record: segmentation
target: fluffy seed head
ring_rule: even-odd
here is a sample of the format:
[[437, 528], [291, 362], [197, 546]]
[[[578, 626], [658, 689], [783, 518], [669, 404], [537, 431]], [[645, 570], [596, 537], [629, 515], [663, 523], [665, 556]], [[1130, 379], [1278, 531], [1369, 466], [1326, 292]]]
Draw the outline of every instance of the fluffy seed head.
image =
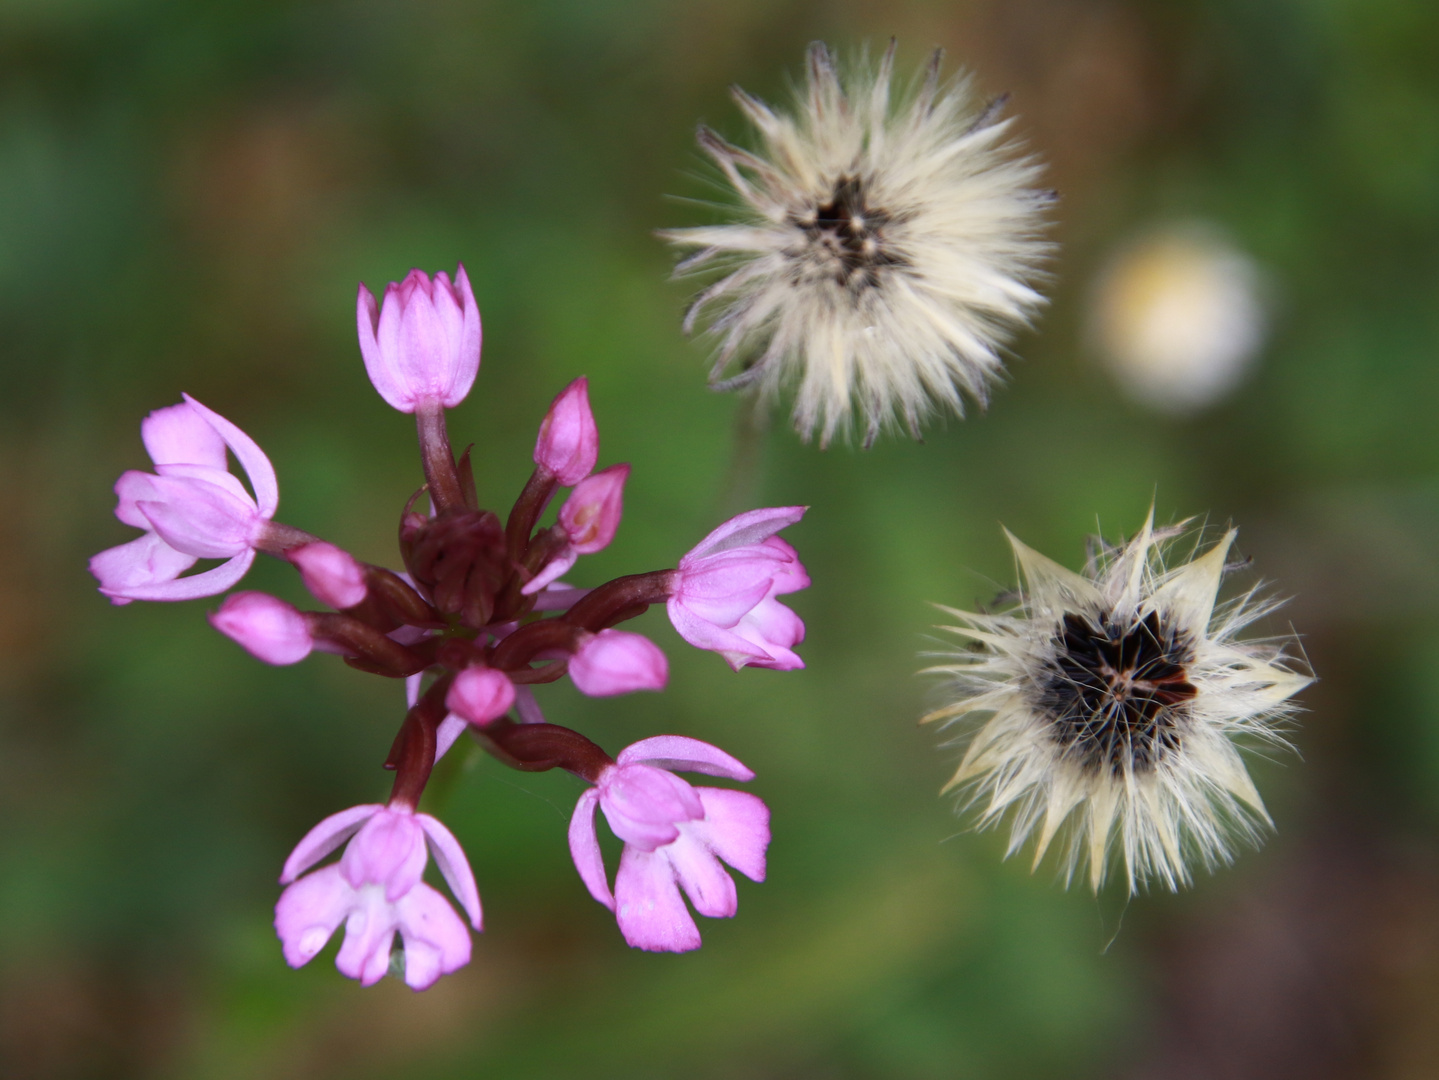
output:
[[740, 202], [729, 223], [660, 233], [677, 246], [700, 249], [680, 263], [676, 273], [717, 272], [721, 275], [696, 296], [685, 319], [687, 333], [703, 318], [719, 344], [710, 379], [717, 390], [755, 387], [766, 398], [794, 386], [793, 424], [806, 439], [818, 433], [822, 445], [860, 419], [868, 446], [885, 425], [898, 421], [917, 438], [924, 418], [937, 407], [962, 414], [963, 395], [985, 405], [989, 385], [1002, 371], [997, 349], [1009, 330], [1025, 322], [1044, 300], [1031, 285], [1047, 247], [1040, 237], [1043, 209], [1053, 195], [1032, 189], [1040, 168], [1033, 160], [1018, 155], [997, 112], [1001, 101], [981, 109], [966, 80], [940, 85], [938, 51], [914, 91], [892, 95], [893, 43], [877, 67], [863, 59], [842, 75], [825, 44], [810, 47], [807, 81], [792, 112], [776, 111], [736, 87], [733, 97], [760, 135], [754, 152], [734, 146], [706, 128], [699, 129], [699, 145], [720, 167]]
[[1295, 710], [1291, 697], [1312, 680], [1286, 652], [1287, 640], [1239, 640], [1240, 631], [1278, 605], [1254, 587], [1230, 601], [1215, 605], [1234, 530], [1199, 554], [1199, 533], [1191, 532], [1192, 551], [1177, 563], [1169, 557], [1187, 534], [1184, 524], [1155, 531], [1150, 516], [1142, 530], [1123, 547], [1098, 545], [1083, 573], [1069, 571], [1010, 537], [1025, 585], [1015, 606], [998, 613], [945, 610], [958, 624], [942, 628], [967, 640], [968, 648], [929, 671], [946, 675], [957, 699], [924, 718], [949, 723], [972, 721], [963, 737], [967, 750], [950, 786], [965, 791], [982, 827], [1009, 818], [1011, 854], [1035, 836], [1034, 866], [1059, 836], [1066, 883], [1086, 864], [1091, 887], [1098, 891], [1116, 848], [1130, 893], [1153, 881], [1173, 889], [1188, 883], [1192, 864], [1211, 869], [1230, 860], [1234, 840], [1253, 842], [1270, 820], [1235, 745], [1285, 746], [1280, 728]]

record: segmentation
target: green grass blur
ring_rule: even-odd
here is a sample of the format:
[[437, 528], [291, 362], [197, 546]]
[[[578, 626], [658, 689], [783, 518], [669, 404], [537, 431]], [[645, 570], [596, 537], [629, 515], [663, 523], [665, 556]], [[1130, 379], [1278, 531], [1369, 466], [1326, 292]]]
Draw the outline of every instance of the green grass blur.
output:
[[[421, 0], [5, 0], [0, 9], [0, 1074], [10, 1078], [721, 1077], [769, 1078], [1434, 1077], [1439, 1067], [1439, 701], [1429, 683], [1439, 660], [1439, 7], [1413, 0], [894, 0], [693, 0]], [[728, 84], [783, 100], [812, 38], [848, 49], [896, 35], [907, 66], [942, 44], [988, 94], [1010, 91], [1020, 130], [1060, 190], [1051, 308], [1023, 338], [989, 413], [932, 425], [922, 445], [888, 438], [869, 451], [801, 445], [778, 415], [745, 482], [750, 505], [810, 504], [791, 537], [815, 581], [793, 604], [809, 625], [803, 673], [741, 672], [683, 646], [657, 610], [642, 619], [673, 664], [667, 693], [595, 702], [559, 687], [542, 694], [551, 715], [614, 749], [669, 731], [718, 742], [752, 766], [775, 819], [768, 882], [741, 882], [738, 918], [703, 922], [704, 949], [679, 958], [630, 952], [570, 866], [564, 835], [578, 780], [511, 773], [474, 752], [447, 760], [430, 797], [470, 854], [487, 912], [470, 967], [418, 996], [393, 979], [366, 991], [335, 973], [332, 947], [299, 973], [284, 967], [270, 922], [283, 857], [316, 819], [387, 791], [380, 765], [403, 708], [402, 690], [320, 655], [295, 668], [267, 669], [205, 625], [215, 602], [113, 608], [95, 593], [85, 558], [134, 535], [111, 517], [114, 478], [146, 464], [137, 423], [185, 390], [248, 430], [278, 466], [282, 519], [393, 566], [395, 521], [420, 476], [410, 421], [386, 408], [367, 384], [354, 338], [354, 288], [466, 263], [485, 322], [483, 370], [450, 426], [457, 446], [473, 441], [482, 502], [504, 510], [525, 479], [536, 424], [554, 393], [587, 373], [606, 462], [633, 463], [620, 538], [571, 575], [578, 584], [670, 564], [722, 518], [740, 402], [704, 389], [704, 349], [678, 332], [685, 294], [653, 229], [695, 223], [712, 189], [692, 138], [697, 120], [742, 137]], [[1092, 897], [1002, 857], [1003, 837], [968, 832], [939, 793], [956, 755], [916, 722], [936, 693], [917, 676], [938, 602], [967, 607], [1013, 582], [1001, 525], [1072, 566], [1097, 522], [1111, 535], [1136, 528], [1153, 499], [1160, 519], [1233, 520], [1258, 572], [1296, 600], [1267, 629], [1298, 628], [1317, 674], [1293, 755], [1253, 766], [1279, 827], [1273, 842], [1180, 896]], [[1181, 420], [1131, 406], [1086, 348], [1086, 306], [1104, 259], [1138, 230], [1191, 217], [1214, 222], [1259, 263], [1271, 288], [1272, 332], [1251, 378], [1215, 408]], [[268, 561], [246, 583], [300, 600], [287, 568]]]

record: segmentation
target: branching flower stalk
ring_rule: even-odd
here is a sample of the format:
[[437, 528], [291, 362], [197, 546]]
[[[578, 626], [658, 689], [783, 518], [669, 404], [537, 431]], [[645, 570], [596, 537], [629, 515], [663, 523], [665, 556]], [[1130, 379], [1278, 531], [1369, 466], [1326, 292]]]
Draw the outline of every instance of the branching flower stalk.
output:
[[[799, 668], [803, 621], [775, 598], [810, 584], [795, 551], [775, 534], [802, 518], [804, 506], [751, 510], [721, 525], [671, 568], [624, 576], [586, 590], [561, 581], [579, 557], [606, 548], [618, 530], [629, 465], [596, 470], [600, 442], [583, 377], [558, 395], [538, 431], [532, 474], [505, 518], [478, 505], [470, 451], [453, 456], [444, 413], [465, 398], [479, 369], [480, 319], [463, 266], [453, 279], [416, 272], [387, 289], [382, 307], [362, 284], [356, 310], [361, 350], [372, 384], [388, 404], [415, 416], [426, 484], [405, 505], [398, 524], [403, 573], [360, 562], [332, 543], [272, 520], [279, 503], [275, 472], [261, 449], [238, 428], [191, 398], [151, 414], [141, 426], [155, 473], [126, 472], [116, 486], [119, 519], [145, 533], [91, 560], [101, 591], [116, 603], [214, 596], [237, 583], [261, 551], [289, 560], [325, 611], [302, 611], [263, 592], [234, 592], [210, 617], [211, 624], [265, 662], [290, 665], [317, 650], [339, 654], [352, 668], [405, 682], [410, 705], [383, 765], [395, 773], [388, 803], [341, 810], [310, 830], [285, 863], [275, 924], [291, 966], [308, 963], [343, 922], [347, 933], [336, 966], [369, 986], [397, 964], [409, 985], [420, 990], [469, 961], [470, 933], [444, 897], [420, 879], [431, 855], [474, 930], [483, 927], [479, 895], [462, 849], [444, 825], [417, 809], [436, 761], [468, 730], [498, 761], [525, 772], [564, 769], [592, 785], [579, 800], [569, 838], [576, 865], [592, 896], [615, 911], [627, 942], [645, 950], [684, 951], [701, 943], [679, 890], [707, 917], [732, 916], [738, 901], [724, 862], [757, 881], [764, 878], [769, 812], [754, 795], [729, 789], [692, 787], [674, 773], [688, 770], [747, 782], [754, 774], [735, 758], [698, 740], [672, 735], [649, 738], [612, 757], [580, 732], [546, 722], [532, 689], [567, 677], [585, 695], [606, 696], [665, 687], [668, 660], [649, 638], [617, 627], [661, 602], [688, 643], [721, 654], [732, 667]], [[597, 806], [626, 846], [612, 892], [594, 833]], [[571, 489], [551, 526], [540, 525], [546, 507], [562, 488]], [[227, 448], [245, 468], [253, 495], [228, 471]], [[181, 577], [201, 557], [228, 560], [216, 569]], [[344, 844], [339, 861], [311, 869]], [[390, 956], [395, 933], [403, 940], [403, 954]]]

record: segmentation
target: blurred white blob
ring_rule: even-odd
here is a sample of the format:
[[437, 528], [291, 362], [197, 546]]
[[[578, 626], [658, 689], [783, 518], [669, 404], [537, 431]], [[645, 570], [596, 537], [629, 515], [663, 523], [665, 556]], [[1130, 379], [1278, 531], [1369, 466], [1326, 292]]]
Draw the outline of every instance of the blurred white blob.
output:
[[1254, 263], [1211, 228], [1198, 222], [1168, 226], [1142, 237], [1117, 253], [1101, 277], [1092, 309], [1093, 337], [1100, 355], [1125, 392], [1139, 403], [1172, 413], [1194, 412], [1219, 401], [1242, 381], [1263, 342], [1267, 323], [1260, 295], [1260, 275]]

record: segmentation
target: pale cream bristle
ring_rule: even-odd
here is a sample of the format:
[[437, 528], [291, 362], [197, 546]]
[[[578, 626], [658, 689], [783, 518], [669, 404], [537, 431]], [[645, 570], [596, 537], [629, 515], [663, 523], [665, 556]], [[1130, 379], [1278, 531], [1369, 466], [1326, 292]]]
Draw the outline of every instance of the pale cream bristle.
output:
[[825, 445], [858, 422], [867, 446], [885, 426], [898, 426], [918, 438], [922, 424], [937, 408], [962, 415], [965, 397], [983, 406], [1003, 367], [998, 351], [1013, 329], [1025, 325], [1044, 301], [1035, 286], [1048, 247], [1041, 234], [1051, 193], [1037, 191], [1038, 163], [1017, 151], [994, 107], [984, 109], [965, 78], [941, 88], [937, 54], [922, 85], [915, 92], [892, 94], [893, 45], [877, 66], [862, 59], [842, 73], [825, 45], [810, 48], [807, 80], [791, 113], [779, 112], [736, 89], [735, 102], [758, 131], [758, 148], [746, 151], [702, 127], [698, 141], [739, 199], [734, 221], [726, 224], [663, 231], [660, 235], [680, 248], [699, 249], [680, 263], [677, 272], [719, 275], [694, 300], [684, 322], [688, 333], [709, 313], [706, 329], [717, 343], [711, 384], [720, 389], [752, 388], [768, 399], [792, 389], [794, 426]]

